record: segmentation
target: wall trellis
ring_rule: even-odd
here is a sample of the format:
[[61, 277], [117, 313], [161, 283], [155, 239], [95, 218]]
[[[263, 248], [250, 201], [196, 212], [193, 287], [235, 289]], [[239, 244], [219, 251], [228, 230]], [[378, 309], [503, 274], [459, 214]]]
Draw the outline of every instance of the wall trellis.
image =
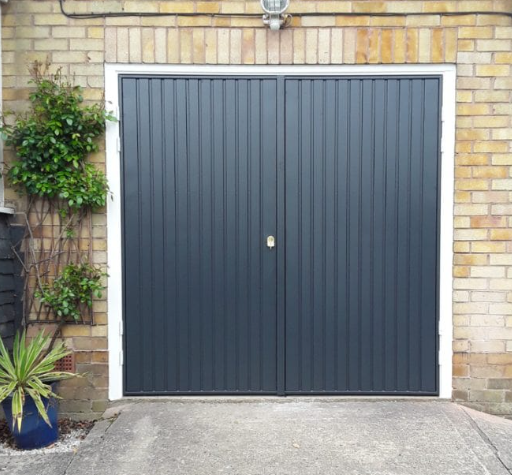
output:
[[[22, 214], [24, 221], [25, 232], [21, 240], [14, 245], [15, 252], [23, 267], [24, 293], [22, 297], [23, 305], [23, 326], [35, 323], [59, 323], [50, 307], [37, 298], [37, 292], [42, 292], [45, 285], [51, 284], [60, 274], [63, 268], [70, 264], [83, 264], [92, 262], [92, 222], [90, 210], [82, 210], [69, 214], [58, 212], [65, 207], [65, 202], [61, 200], [51, 200], [47, 198], [30, 197], [26, 212]], [[73, 323], [94, 324], [94, 313], [92, 307], [82, 303], [81, 308], [81, 319]]]

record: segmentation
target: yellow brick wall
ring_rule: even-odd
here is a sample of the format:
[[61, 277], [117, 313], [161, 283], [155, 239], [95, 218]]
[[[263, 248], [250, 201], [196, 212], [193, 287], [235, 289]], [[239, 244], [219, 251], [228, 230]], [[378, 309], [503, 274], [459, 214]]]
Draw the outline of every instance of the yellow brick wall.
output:
[[[512, 0], [424, 1], [304, 1], [292, 0], [290, 12], [363, 12], [366, 16], [348, 17], [343, 15], [294, 17], [290, 27], [280, 32], [272, 32], [264, 28], [260, 19], [237, 17], [224, 18], [169, 16], [70, 20], [62, 15], [57, 0], [15, 0], [3, 7], [4, 100], [6, 107], [17, 110], [25, 107], [27, 95], [27, 63], [48, 58], [86, 88], [85, 97], [91, 100], [102, 100], [104, 62], [136, 63], [253, 64], [308, 64], [457, 63], [457, 112], [455, 188], [455, 254], [453, 290], [454, 329], [454, 399], [495, 413], [512, 414], [512, 74], [512, 18], [504, 16], [472, 15], [442, 16], [442, 12], [470, 12], [478, 10], [512, 12]], [[67, 327], [65, 334], [68, 344], [76, 350], [80, 369], [89, 371], [89, 377], [76, 385], [64, 386], [64, 395], [70, 399], [68, 412], [97, 412], [104, 407], [107, 394], [107, 310], [105, 300], [96, 303], [97, 327]], [[67, 10], [79, 13], [98, 11], [260, 13], [259, 1], [193, 1], [111, 0], [103, 2], [68, 1], [64, 2]], [[106, 215], [98, 212], [93, 218], [95, 263], [106, 264]], [[411, 13], [407, 16], [376, 17], [373, 12]], [[18, 199], [12, 190], [6, 190], [7, 200], [16, 204]], [[100, 153], [92, 158], [100, 166], [104, 166], [104, 154]], [[412, 15], [419, 12], [430, 13], [424, 16]]]

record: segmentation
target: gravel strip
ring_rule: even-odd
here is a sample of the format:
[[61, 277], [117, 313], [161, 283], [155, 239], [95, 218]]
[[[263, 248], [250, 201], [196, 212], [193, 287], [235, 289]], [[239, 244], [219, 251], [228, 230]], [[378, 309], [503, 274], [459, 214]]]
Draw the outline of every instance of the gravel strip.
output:
[[59, 420], [59, 437], [58, 441], [50, 446], [44, 448], [27, 451], [18, 449], [15, 444], [6, 421], [0, 421], [0, 456], [22, 456], [29, 453], [33, 455], [75, 452], [80, 444], [85, 438], [94, 425], [94, 422], [86, 421], [73, 421], [69, 419]]

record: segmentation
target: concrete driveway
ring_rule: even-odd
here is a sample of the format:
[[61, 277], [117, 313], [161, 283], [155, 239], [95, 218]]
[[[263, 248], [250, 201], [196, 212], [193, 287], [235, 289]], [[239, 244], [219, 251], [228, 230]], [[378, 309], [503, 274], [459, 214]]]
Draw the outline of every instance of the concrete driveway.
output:
[[0, 459], [0, 473], [31, 475], [208, 475], [221, 474], [254, 475], [295, 475], [299, 474], [338, 475], [450, 475], [510, 475], [512, 471], [512, 421], [490, 416], [442, 401], [319, 399], [192, 399], [127, 402], [108, 411], [120, 411], [118, 418], [99, 422], [76, 453], [41, 456], [27, 455]]

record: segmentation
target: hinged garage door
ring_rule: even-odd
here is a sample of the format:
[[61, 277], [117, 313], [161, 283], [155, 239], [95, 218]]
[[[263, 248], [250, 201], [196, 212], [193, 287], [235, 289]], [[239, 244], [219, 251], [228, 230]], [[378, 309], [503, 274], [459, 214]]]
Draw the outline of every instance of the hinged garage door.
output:
[[125, 394], [361, 394], [437, 394], [437, 307], [440, 78], [182, 77], [128, 77], [121, 77], [124, 258]]

